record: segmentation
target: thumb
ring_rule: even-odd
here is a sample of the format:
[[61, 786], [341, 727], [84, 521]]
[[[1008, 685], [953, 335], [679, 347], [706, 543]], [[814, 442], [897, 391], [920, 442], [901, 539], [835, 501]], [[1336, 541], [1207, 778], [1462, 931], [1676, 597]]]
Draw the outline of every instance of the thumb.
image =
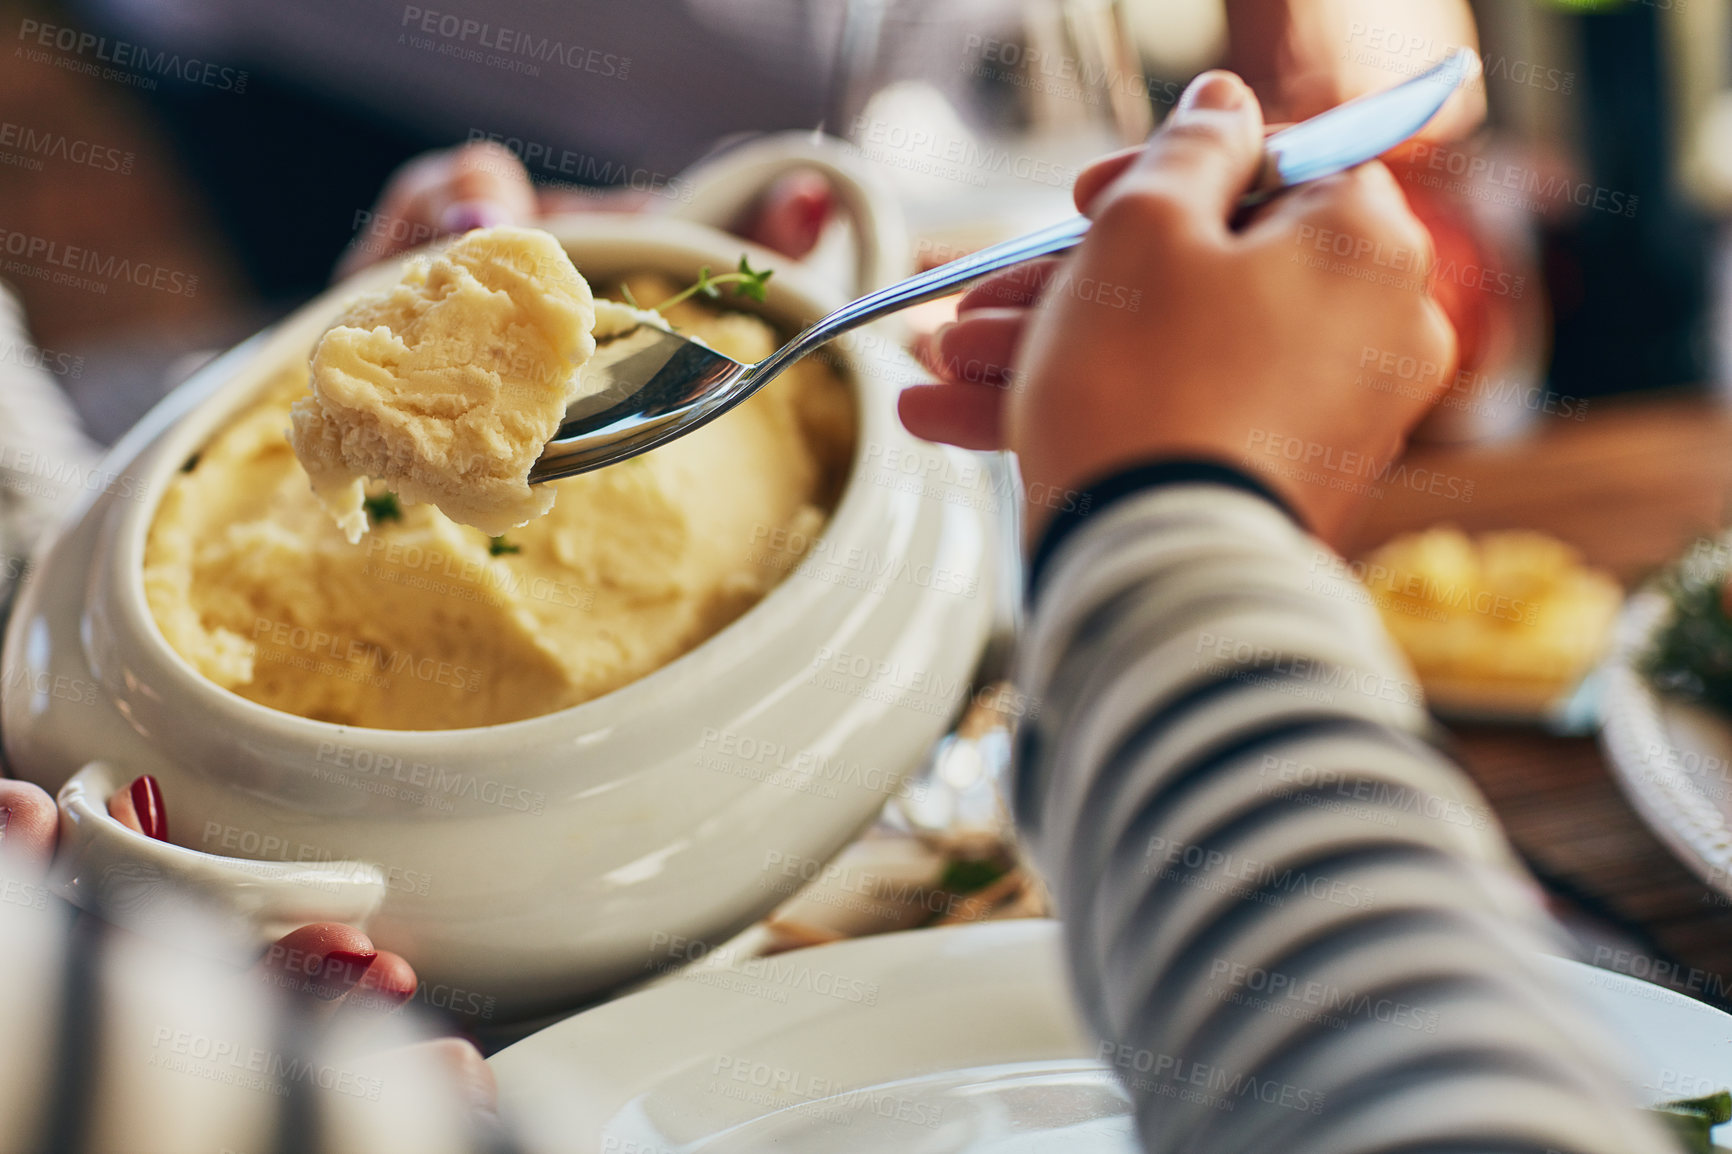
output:
[[1189, 86], [1176, 108], [1138, 156], [1088, 208], [1090, 217], [1098, 219], [1110, 204], [1121, 198], [1158, 199], [1193, 219], [1197, 227], [1226, 234], [1240, 198], [1253, 186], [1263, 162], [1263, 118], [1255, 95], [1237, 76], [1220, 70], [1203, 73]]

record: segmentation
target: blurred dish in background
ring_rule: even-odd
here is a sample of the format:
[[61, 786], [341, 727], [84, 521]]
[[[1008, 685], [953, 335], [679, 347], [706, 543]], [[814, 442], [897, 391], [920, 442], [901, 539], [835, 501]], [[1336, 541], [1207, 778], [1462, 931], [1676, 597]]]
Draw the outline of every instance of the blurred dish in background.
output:
[[[802, 951], [725, 971], [692, 966], [658, 985], [555, 1024], [491, 1057], [503, 1113], [521, 1123], [525, 1149], [538, 1152], [682, 1151], [712, 1154], [786, 1149], [813, 1154], [894, 1150], [909, 1154], [1128, 1154], [1137, 1150], [1129, 1099], [1098, 1044], [1083, 1035], [1068, 996], [1057, 922], [1040, 920], [899, 934]], [[1595, 1009], [1621, 1044], [1615, 1063], [1633, 1096], [1649, 1103], [1732, 1085], [1728, 1015], [1670, 990], [1563, 959], [1541, 960], [1570, 998]], [[1116, 1056], [1123, 1076], [1170, 1080], [1176, 1091], [1190, 1087], [1177, 1071], [1146, 1064], [1145, 1056]], [[1327, 1081], [1325, 1071], [1313, 1070], [1308, 1086]], [[1219, 1105], [1239, 1105], [1226, 1090]], [[1323, 1013], [1315, 1030], [1332, 1029]]]
[[1554, 713], [1603, 655], [1624, 594], [1613, 577], [1585, 566], [1575, 548], [1544, 534], [1522, 530], [1486, 533], [1474, 540], [1454, 527], [1442, 526], [1391, 540], [1351, 569], [1366, 587], [1388, 630], [1413, 663], [1432, 707], [1442, 713], [1481, 718], [1536, 719]]
[[1670, 571], [1631, 597], [1618, 623], [1613, 652], [1604, 672], [1601, 742], [1611, 768], [1639, 814], [1662, 840], [1718, 894], [1712, 900], [1725, 905], [1732, 899], [1732, 623], [1725, 600], [1728, 578], [1732, 573], [1732, 537], [1699, 541]]

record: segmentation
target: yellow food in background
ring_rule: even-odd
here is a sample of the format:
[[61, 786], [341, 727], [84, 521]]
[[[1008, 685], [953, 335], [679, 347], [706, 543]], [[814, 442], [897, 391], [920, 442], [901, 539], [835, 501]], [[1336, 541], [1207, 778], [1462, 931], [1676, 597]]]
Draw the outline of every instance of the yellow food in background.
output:
[[[726, 417], [646, 455], [552, 485], [558, 497], [551, 513], [509, 533], [497, 556], [486, 533], [453, 522], [430, 505], [404, 506], [399, 519], [376, 519], [364, 542], [352, 546], [314, 495], [285, 435], [290, 404], [307, 389], [304, 366], [287, 367], [265, 397], [211, 441], [166, 490], [147, 541], [144, 579], [151, 610], [169, 643], [204, 676], [260, 704], [324, 721], [393, 729], [461, 728], [533, 717], [597, 697], [668, 664], [734, 620], [787, 574], [795, 559], [766, 547], [784, 529], [805, 540], [820, 529], [839, 494], [854, 448], [854, 403], [849, 389], [821, 360], [809, 357]], [[780, 342], [762, 319], [687, 301], [669, 310], [676, 327], [745, 362], [763, 358]], [[634, 297], [649, 304], [669, 297], [675, 286], [659, 278], [631, 278]]]
[[363, 504], [365, 478], [379, 478], [406, 503], [433, 503], [453, 519], [498, 535], [547, 512], [556, 494], [525, 479], [578, 391], [577, 370], [594, 352], [595, 307], [589, 286], [556, 239], [541, 229], [503, 227], [469, 232], [438, 253], [410, 258], [398, 285], [356, 301], [322, 337], [311, 358], [311, 394], [293, 404], [291, 441], [316, 490], [352, 543], [369, 528]]
[[1585, 566], [1575, 548], [1544, 534], [1528, 531], [1490, 532], [1473, 539], [1454, 527], [1444, 526], [1394, 539], [1353, 567], [1379, 610], [1387, 628], [1412, 661], [1434, 704], [1525, 710], [1542, 708], [1574, 685], [1601, 657], [1622, 598], [1621, 586], [1608, 575]]

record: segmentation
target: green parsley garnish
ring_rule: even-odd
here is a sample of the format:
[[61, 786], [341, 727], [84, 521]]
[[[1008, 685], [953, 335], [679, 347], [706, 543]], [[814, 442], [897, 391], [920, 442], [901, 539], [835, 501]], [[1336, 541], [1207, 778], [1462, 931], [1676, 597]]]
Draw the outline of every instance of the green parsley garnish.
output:
[[402, 509], [397, 495], [392, 492], [385, 492], [375, 496], [364, 497], [363, 506], [373, 524], [388, 521], [398, 521], [402, 519]]
[[718, 299], [721, 295], [719, 285], [734, 284], [734, 295], [744, 296], [759, 302], [766, 301], [766, 283], [775, 270], [755, 270], [751, 268], [746, 256], [742, 254], [736, 271], [715, 276], [708, 265], [701, 267], [698, 282], [655, 306], [655, 311], [663, 311], [697, 294], [701, 294], [710, 299]]
[[1008, 870], [1004, 864], [995, 859], [978, 859], [974, 860], [953, 860], [948, 863], [939, 882], [940, 889], [957, 894], [965, 894], [983, 889], [1006, 874]]
[[499, 556], [507, 554], [516, 554], [521, 552], [521, 546], [508, 542], [505, 536], [501, 535], [490, 538], [489, 551], [492, 556]]
[[1641, 664], [1651, 684], [1661, 692], [1697, 702], [1724, 713], [1732, 713], [1732, 618], [1727, 615], [1724, 591], [1729, 575], [1729, 557], [1724, 544], [1703, 540], [1661, 577], [1656, 586], [1670, 603], [1671, 615], [1654, 636]]
[[1693, 1154], [1708, 1154], [1714, 1149], [1710, 1135], [1713, 1127], [1732, 1121], [1732, 1093], [1723, 1091], [1703, 1097], [1667, 1102], [1652, 1108]]

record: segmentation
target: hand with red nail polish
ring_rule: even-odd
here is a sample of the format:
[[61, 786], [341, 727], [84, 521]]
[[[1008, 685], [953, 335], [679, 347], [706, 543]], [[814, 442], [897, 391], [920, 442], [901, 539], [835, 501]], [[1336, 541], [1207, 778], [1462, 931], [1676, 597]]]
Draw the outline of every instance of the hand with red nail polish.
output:
[[[405, 1005], [416, 992], [419, 982], [411, 964], [397, 953], [378, 950], [361, 930], [334, 923], [317, 923], [295, 930], [272, 944], [258, 964], [258, 972], [271, 985], [319, 1009], [318, 1013], [386, 1013]], [[28, 783], [0, 777], [0, 863], [11, 876], [30, 881], [45, 875], [57, 844], [59, 813], [55, 802], [43, 789]], [[170, 840], [167, 809], [162, 788], [152, 775], [139, 776], [107, 800], [109, 815], [135, 832], [164, 841]]]
[[[628, 189], [535, 189], [522, 162], [508, 148], [489, 142], [474, 142], [451, 149], [428, 153], [409, 161], [393, 175], [337, 265], [335, 275], [339, 280], [373, 263], [455, 233], [507, 224], [530, 224], [541, 216], [586, 211], [638, 212], [650, 203], [650, 194]], [[834, 197], [827, 180], [815, 170], [794, 170], [775, 181], [735, 226], [736, 234], [796, 259], [805, 257], [816, 245], [833, 211]]]
[[335, 1013], [391, 1012], [406, 1003], [415, 993], [419, 983], [411, 966], [400, 955], [378, 950], [361, 930], [335, 923], [315, 923], [290, 932], [269, 947], [255, 969], [262, 981], [322, 1016]]
[[151, 775], [144, 775], [135, 779], [128, 788], [113, 795], [107, 805], [110, 815], [128, 827], [149, 837], [164, 841], [169, 841], [166, 812], [159, 783]]

